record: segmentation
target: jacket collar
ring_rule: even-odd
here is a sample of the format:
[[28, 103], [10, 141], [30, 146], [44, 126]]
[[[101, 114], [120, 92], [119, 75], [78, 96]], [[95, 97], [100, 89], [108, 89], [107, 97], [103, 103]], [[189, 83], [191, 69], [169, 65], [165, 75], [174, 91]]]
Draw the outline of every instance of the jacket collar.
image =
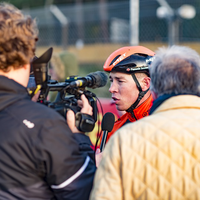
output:
[[160, 96], [156, 99], [153, 101], [153, 104], [150, 110], [150, 114], [149, 112], [150, 116], [162, 103], [171, 97], [176, 96], [177, 96], [177, 95], [173, 93], [171, 94], [165, 94], [161, 96]]
[[195, 95], [181, 94], [183, 95], [178, 95], [170, 97], [161, 103], [152, 113], [153, 114], [164, 111], [176, 109], [180, 109], [183, 108], [183, 109], [187, 107], [187, 108], [191, 108], [200, 109], [200, 97], [199, 97]]
[[138, 108], [133, 109], [133, 113], [135, 116], [136, 117], [132, 116], [132, 114], [131, 113], [127, 113], [128, 117], [128, 118], [130, 121], [134, 121], [142, 118], [150, 114], [149, 113], [149, 112], [153, 102], [153, 98], [151, 94], [150, 95], [142, 104], [137, 107]]
[[26, 88], [20, 84], [11, 79], [7, 78], [8, 77], [2, 76], [0, 74], [0, 110], [1, 110], [14, 103], [15, 102], [25, 98], [30, 99], [30, 96], [29, 96]]

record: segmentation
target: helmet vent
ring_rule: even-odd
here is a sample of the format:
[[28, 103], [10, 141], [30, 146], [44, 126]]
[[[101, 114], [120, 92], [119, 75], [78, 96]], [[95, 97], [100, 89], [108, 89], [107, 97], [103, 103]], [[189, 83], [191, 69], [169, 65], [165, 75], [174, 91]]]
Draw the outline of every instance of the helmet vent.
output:
[[113, 64], [121, 55], [117, 55], [112, 61], [109, 66]]
[[133, 54], [136, 55], [146, 57], [149, 55], [145, 54], [137, 53], [138, 54]]

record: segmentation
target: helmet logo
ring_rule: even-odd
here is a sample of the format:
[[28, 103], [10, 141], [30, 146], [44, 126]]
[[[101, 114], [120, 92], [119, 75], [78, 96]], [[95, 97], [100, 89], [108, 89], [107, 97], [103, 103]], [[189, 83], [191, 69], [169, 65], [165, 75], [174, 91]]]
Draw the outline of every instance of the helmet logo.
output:
[[114, 66], [124, 59], [126, 55], [126, 53], [122, 54], [113, 64], [113, 66]]
[[147, 70], [149, 68], [147, 66], [143, 66], [141, 67], [132, 67], [134, 68], [130, 67], [132, 68], [127, 68], [126, 71], [128, 72], [132, 71], [130, 72], [135, 71], [140, 71]]

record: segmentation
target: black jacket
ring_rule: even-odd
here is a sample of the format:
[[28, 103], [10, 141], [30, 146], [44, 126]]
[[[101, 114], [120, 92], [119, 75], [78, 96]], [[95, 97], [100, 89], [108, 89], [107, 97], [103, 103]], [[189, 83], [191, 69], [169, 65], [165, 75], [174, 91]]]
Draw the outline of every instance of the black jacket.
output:
[[73, 134], [68, 127], [64, 118], [54, 110], [44, 105], [37, 103], [31, 101], [26, 89], [21, 85], [14, 81], [3, 76], [0, 76], [0, 200], [29, 199], [29, 200], [58, 199], [77, 199], [81, 200], [88, 199], [92, 185], [94, 174], [96, 169], [93, 154], [90, 150], [89, 145], [91, 144], [89, 138], [82, 134]]

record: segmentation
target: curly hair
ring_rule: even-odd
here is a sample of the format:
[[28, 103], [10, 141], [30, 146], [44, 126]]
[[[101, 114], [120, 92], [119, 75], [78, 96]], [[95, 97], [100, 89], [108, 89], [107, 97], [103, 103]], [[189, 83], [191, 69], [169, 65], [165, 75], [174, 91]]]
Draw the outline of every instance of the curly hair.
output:
[[30, 63], [35, 53], [35, 49], [38, 33], [38, 31], [35, 20], [28, 16], [23, 15], [21, 11], [12, 5], [7, 3], [1, 3], [0, 6], [0, 70], [7, 72], [12, 68], [17, 69], [21, 67], [25, 64]]

